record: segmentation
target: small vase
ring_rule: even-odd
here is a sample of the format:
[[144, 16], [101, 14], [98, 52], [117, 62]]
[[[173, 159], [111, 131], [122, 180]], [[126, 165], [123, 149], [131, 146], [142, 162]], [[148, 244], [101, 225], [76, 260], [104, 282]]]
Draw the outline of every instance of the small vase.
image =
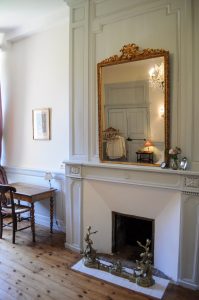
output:
[[178, 169], [178, 160], [176, 159], [171, 159], [170, 165], [171, 169], [176, 170]]

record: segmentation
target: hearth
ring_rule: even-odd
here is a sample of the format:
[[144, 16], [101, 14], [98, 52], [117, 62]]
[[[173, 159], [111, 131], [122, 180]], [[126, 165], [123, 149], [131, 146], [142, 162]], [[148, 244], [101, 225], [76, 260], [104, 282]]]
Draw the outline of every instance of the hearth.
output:
[[155, 223], [153, 219], [151, 219], [135, 216], [123, 214], [115, 212], [112, 212], [112, 253], [116, 254], [120, 257], [127, 260], [134, 261], [140, 258], [140, 254], [143, 250], [138, 246], [137, 241], [139, 241], [143, 244], [145, 244], [147, 239], [151, 239], [151, 251], [154, 258], [154, 231]]

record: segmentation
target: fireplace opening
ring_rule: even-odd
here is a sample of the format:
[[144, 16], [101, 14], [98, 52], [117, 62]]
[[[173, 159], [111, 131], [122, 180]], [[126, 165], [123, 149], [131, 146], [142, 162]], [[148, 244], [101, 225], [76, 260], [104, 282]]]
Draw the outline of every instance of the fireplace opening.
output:
[[154, 221], [155, 220], [136, 216], [128, 215], [112, 212], [112, 252], [122, 258], [135, 261], [136, 259], [140, 259], [140, 254], [143, 250], [137, 243], [139, 240], [144, 246], [146, 243], [146, 239], [151, 239], [151, 245], [150, 250], [154, 255]]

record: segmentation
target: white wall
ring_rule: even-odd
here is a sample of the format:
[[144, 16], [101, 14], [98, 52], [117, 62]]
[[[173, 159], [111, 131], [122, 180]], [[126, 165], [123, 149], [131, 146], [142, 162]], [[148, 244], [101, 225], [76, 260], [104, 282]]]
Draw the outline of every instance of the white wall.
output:
[[[68, 207], [72, 212], [67, 222], [69, 223], [71, 219], [76, 221], [75, 214], [72, 205], [75, 203], [79, 205], [79, 223], [72, 227], [66, 235], [67, 243], [78, 249], [76, 243], [80, 247], [83, 240], [81, 221], [83, 219], [83, 227], [90, 223], [96, 231], [99, 227], [104, 234], [104, 242], [97, 240], [99, 247], [110, 247], [110, 230], [106, 231], [108, 225], [110, 229], [110, 211], [115, 208], [115, 204], [121, 207], [123, 211], [129, 208], [133, 210], [135, 206], [130, 203], [130, 195], [137, 196], [137, 211], [142, 210], [147, 213], [144, 203], [139, 203], [139, 195], [143, 192], [143, 188], [136, 183], [139, 192], [135, 193], [134, 189], [121, 184], [125, 174], [118, 179], [118, 172], [123, 171], [122, 167], [117, 165], [112, 168], [109, 164], [104, 164], [106, 169], [103, 173], [102, 178], [103, 184], [92, 184], [90, 174], [86, 178], [87, 182], [83, 184], [83, 194], [81, 188], [82, 173], [81, 167], [77, 167], [78, 161], [88, 166], [95, 163], [97, 169], [93, 179], [95, 180], [103, 165], [99, 161], [98, 151], [97, 86], [97, 76], [96, 67], [97, 63], [115, 54], [120, 55], [119, 51], [125, 44], [134, 43], [143, 48], [164, 49], [169, 51], [170, 55], [169, 77], [170, 87], [170, 123], [171, 145], [182, 147], [182, 156], [187, 156], [193, 170], [198, 171], [190, 176], [190, 193], [194, 192], [193, 186], [198, 186], [199, 156], [198, 151], [199, 139], [197, 130], [199, 109], [198, 102], [198, 50], [199, 46], [198, 31], [199, 2], [195, 0], [122, 0], [67, 0], [71, 7], [70, 34], [71, 51], [70, 56], [71, 65], [70, 69], [72, 78], [70, 88], [70, 142], [69, 157], [71, 161], [66, 169], [71, 177], [68, 186]], [[169, 190], [165, 191], [165, 197], [169, 202], [161, 214], [156, 215], [156, 222], [160, 222], [160, 217], [162, 218], [161, 225], [166, 222], [167, 232], [159, 236], [163, 246], [168, 237], [170, 231], [172, 236], [171, 243], [174, 253], [173, 257], [169, 262], [169, 269], [173, 261], [177, 265], [179, 260], [178, 249], [179, 242], [180, 200], [169, 194]], [[113, 186], [107, 178], [106, 172], [111, 172], [119, 184], [112, 193]], [[150, 208], [155, 211], [155, 204], [154, 198], [151, 194], [147, 196], [147, 201], [151, 204]], [[198, 286], [198, 277], [193, 280], [189, 278], [184, 281], [193, 283]], [[145, 177], [142, 173], [140, 177], [141, 185], [145, 183]], [[164, 249], [164, 256], [173, 255], [170, 250], [167, 254]], [[175, 189], [179, 190], [183, 183], [178, 183]], [[177, 268], [174, 269], [173, 278], [177, 277]], [[154, 189], [158, 196], [157, 179]], [[172, 176], [168, 173], [168, 181], [172, 181]], [[132, 172], [137, 166], [129, 166]], [[155, 262], [160, 265], [162, 258]], [[81, 216], [81, 204], [84, 208]], [[188, 261], [184, 260], [182, 264], [186, 265]], [[175, 205], [171, 208], [172, 199]], [[178, 225], [173, 224], [177, 219]], [[162, 201], [161, 192], [159, 197]], [[156, 171], [152, 171], [153, 176]], [[194, 252], [198, 254], [198, 249]]]
[[[9, 183], [16, 182], [25, 182], [49, 187], [48, 182], [44, 180], [44, 172], [48, 170], [53, 173], [52, 186], [57, 189], [54, 210], [54, 227], [60, 230], [65, 230], [65, 192], [64, 169], [60, 167], [63, 160], [67, 159], [68, 155], [69, 142], [69, 111], [68, 107], [69, 97], [69, 22], [67, 18], [65, 21], [60, 22], [49, 29], [13, 43], [6, 51], [0, 53], [0, 78], [2, 89], [2, 98], [4, 122], [3, 135], [3, 144], [2, 163], [6, 168]], [[32, 109], [37, 108], [51, 108], [51, 139], [46, 141], [39, 141], [33, 140], [32, 121]], [[36, 203], [35, 216], [36, 222], [49, 227], [49, 200], [40, 202]]]
[[[34, 169], [56, 171], [64, 171], [59, 169], [62, 161], [68, 157], [68, 120], [69, 118], [68, 105], [69, 98], [68, 93], [68, 84], [69, 80], [68, 69], [69, 60], [68, 21], [55, 27], [19, 41], [12, 44], [8, 51], [2, 55], [2, 98], [4, 110], [3, 151], [3, 155], [2, 164], [8, 167], [12, 167]], [[32, 109], [37, 108], [51, 108], [51, 140], [47, 141], [39, 141], [33, 140], [32, 125]]]

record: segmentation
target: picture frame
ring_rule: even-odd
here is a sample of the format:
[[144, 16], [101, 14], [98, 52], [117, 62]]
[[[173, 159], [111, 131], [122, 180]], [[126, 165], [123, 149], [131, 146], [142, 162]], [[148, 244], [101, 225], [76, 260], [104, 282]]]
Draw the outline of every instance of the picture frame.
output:
[[186, 170], [188, 165], [188, 161], [186, 157], [183, 157], [180, 162], [180, 166], [179, 166], [181, 170]]
[[167, 163], [163, 161], [160, 166], [162, 169], [168, 168], [167, 167]]
[[33, 140], [50, 140], [50, 108], [43, 108], [39, 109], [33, 109], [32, 111], [32, 115], [33, 133]]

